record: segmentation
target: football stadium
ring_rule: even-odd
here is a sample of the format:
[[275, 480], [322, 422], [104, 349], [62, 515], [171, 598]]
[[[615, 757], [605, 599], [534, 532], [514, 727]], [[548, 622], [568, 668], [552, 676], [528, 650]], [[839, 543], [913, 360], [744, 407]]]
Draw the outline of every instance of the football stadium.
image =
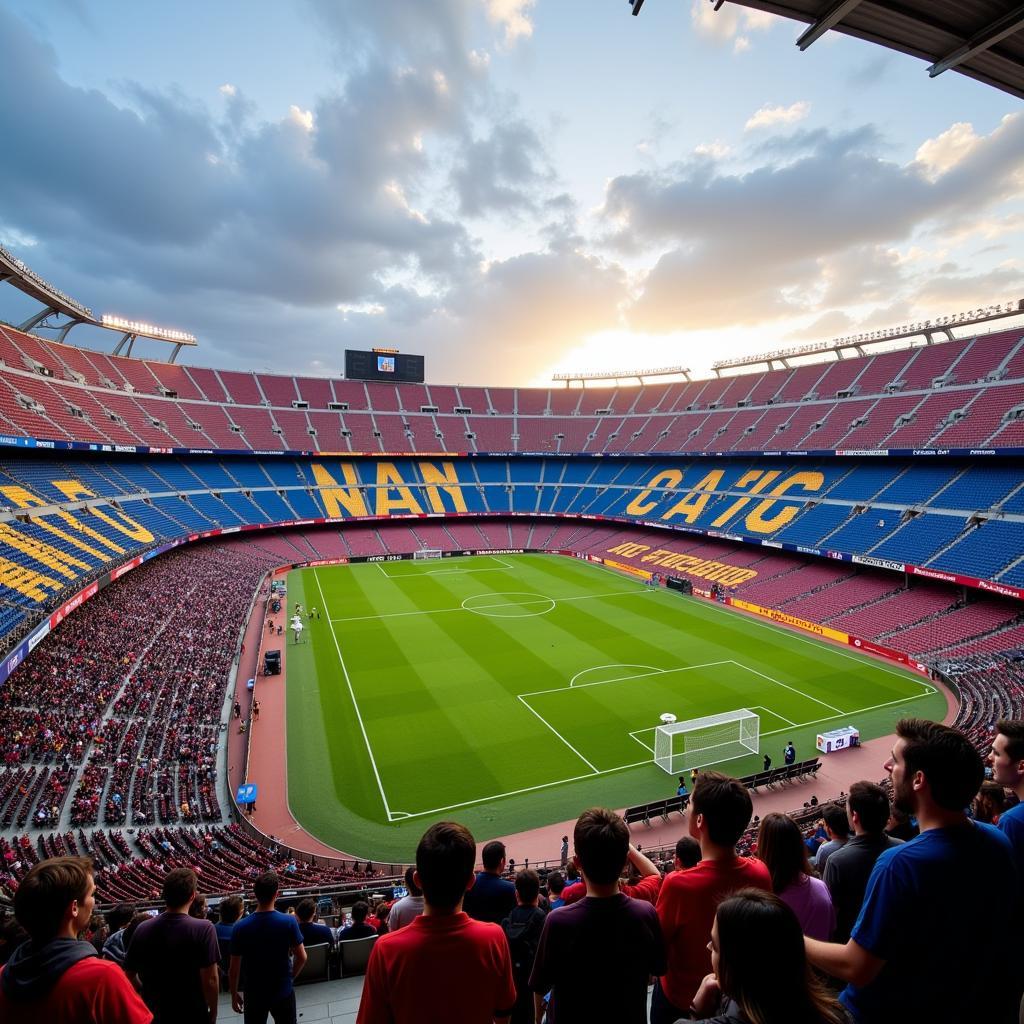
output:
[[238, 3], [147, 14], [119, 3], [104, 11], [16, 2], [0, 16], [0, 81], [12, 99], [0, 175], [0, 1019], [15, 1021], [453, 1021], [813, 1024], [1024, 1019], [1024, 976], [1016, 943], [1024, 900], [1024, 28], [1024, 10], [1008, 0], [706, 0], [594, 5], [589, 37], [576, 45], [584, 12], [543, 0], [388, 0], [377, 8], [308, 0], [297, 14], [266, 6], [241, 42]]

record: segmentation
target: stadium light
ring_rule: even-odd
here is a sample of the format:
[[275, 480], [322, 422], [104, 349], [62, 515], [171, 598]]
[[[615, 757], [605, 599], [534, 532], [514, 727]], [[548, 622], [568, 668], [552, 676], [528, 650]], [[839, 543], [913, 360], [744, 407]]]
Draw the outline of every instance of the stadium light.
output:
[[826, 342], [818, 342], [784, 348], [740, 358], [719, 360], [712, 364], [712, 370], [717, 370], [764, 363], [793, 357], [824, 353], [855, 346], [905, 338], [934, 331], [940, 331], [1006, 317], [1024, 314], [1024, 298], [978, 308], [931, 320], [916, 322], [895, 327], [836, 338]]
[[678, 366], [647, 369], [638, 368], [619, 371], [601, 371], [589, 372], [557, 373], [552, 375], [553, 380], [567, 383], [573, 381], [618, 379], [638, 377], [636, 378], [673, 375], [686, 375], [692, 372], [689, 367]]
[[114, 315], [104, 314], [101, 320], [101, 325], [106, 328], [124, 331], [128, 333], [181, 344], [196, 344], [196, 337], [188, 332], [160, 327], [144, 322], [130, 320]]
[[92, 320], [93, 316], [92, 310], [54, 286], [4, 247], [0, 245], [0, 258], [19, 273], [22, 278], [61, 300], [64, 305], [85, 319]]

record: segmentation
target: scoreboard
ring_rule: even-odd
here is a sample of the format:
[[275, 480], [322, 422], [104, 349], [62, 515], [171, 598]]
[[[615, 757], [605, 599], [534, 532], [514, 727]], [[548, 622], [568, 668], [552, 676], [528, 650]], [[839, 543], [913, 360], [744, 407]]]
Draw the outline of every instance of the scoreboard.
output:
[[357, 380], [424, 383], [424, 357], [420, 355], [404, 354], [392, 349], [354, 350], [345, 349], [345, 378]]

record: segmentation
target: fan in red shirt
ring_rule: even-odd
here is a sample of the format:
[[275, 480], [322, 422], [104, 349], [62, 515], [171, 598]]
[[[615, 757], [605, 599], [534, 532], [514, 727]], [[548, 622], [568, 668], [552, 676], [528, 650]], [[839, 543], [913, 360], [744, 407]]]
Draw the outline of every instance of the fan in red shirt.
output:
[[736, 856], [735, 846], [752, 818], [752, 802], [746, 787], [739, 781], [714, 771], [700, 772], [688, 814], [689, 832], [700, 843], [702, 860], [690, 869], [670, 873], [662, 884], [657, 903], [657, 910], [668, 953], [668, 971], [655, 985], [651, 1007], [651, 1024], [668, 1024], [688, 1015], [690, 1006], [704, 976], [712, 970], [707, 943], [718, 904], [732, 892], [749, 887], [771, 890], [771, 879], [767, 868], [759, 860]]
[[517, 1000], [507, 939], [500, 925], [472, 920], [462, 909], [463, 896], [473, 883], [476, 842], [466, 827], [452, 822], [440, 822], [426, 831], [417, 848], [415, 880], [423, 891], [424, 912], [404, 928], [380, 937], [371, 953], [356, 1024], [488, 1024], [508, 1018]]
[[[640, 878], [634, 883], [620, 881], [619, 888], [626, 896], [656, 904], [663, 879], [658, 867], [636, 847], [630, 844], [628, 854], [627, 867], [631, 867]], [[571, 905], [585, 898], [587, 894], [587, 884], [581, 881], [565, 888], [561, 894], [565, 905]]]
[[148, 1024], [154, 1018], [117, 963], [100, 960], [94, 945], [76, 938], [89, 922], [95, 905], [92, 861], [82, 857], [62, 857], [42, 861], [31, 869], [15, 895], [15, 916], [31, 938], [16, 948], [0, 975], [0, 1019], [7, 1024], [35, 1024], [52, 1021], [64, 1024]]

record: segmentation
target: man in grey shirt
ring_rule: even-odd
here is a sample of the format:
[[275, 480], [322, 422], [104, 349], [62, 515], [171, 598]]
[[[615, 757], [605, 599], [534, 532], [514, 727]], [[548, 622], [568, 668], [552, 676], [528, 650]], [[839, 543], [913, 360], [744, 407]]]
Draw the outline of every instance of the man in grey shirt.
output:
[[841, 848], [835, 850], [828, 856], [823, 876], [831, 895], [836, 914], [835, 942], [844, 943], [848, 940], [861, 908], [868, 881], [875, 863], [882, 852], [892, 847], [902, 845], [902, 841], [888, 836], [884, 830], [890, 814], [890, 802], [883, 788], [871, 782], [861, 781], [851, 785], [847, 807], [848, 818], [854, 834]]
[[414, 883], [414, 868], [410, 866], [405, 873], [405, 884], [409, 894], [394, 903], [388, 915], [388, 932], [394, 932], [407, 925], [423, 913], [424, 905], [422, 890]]
[[823, 819], [828, 839], [818, 850], [814, 862], [819, 875], [823, 875], [828, 859], [848, 842], [850, 831], [850, 827], [846, 810], [838, 805], [831, 805], [824, 810]]

